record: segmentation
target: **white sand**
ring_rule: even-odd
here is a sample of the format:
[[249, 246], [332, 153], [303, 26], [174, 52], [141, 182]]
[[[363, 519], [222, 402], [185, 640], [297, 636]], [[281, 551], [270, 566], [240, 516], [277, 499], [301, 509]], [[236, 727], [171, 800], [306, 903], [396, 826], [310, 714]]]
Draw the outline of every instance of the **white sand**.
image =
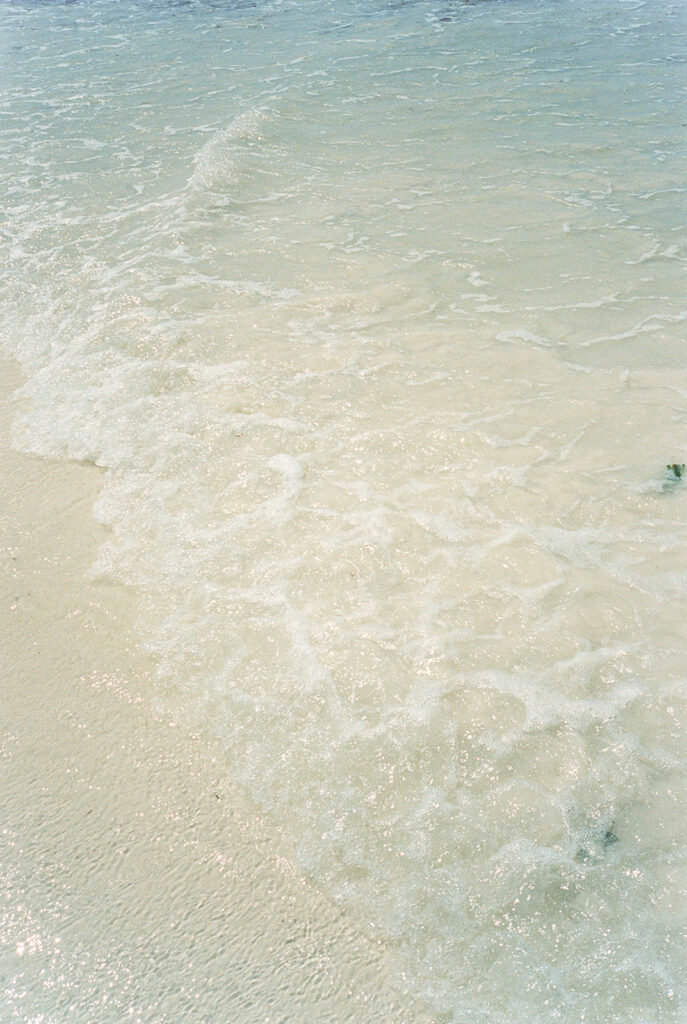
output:
[[0, 365], [2, 383], [0, 471], [2, 478], [0, 524], [0, 1020], [95, 1024], [99, 1022], [312, 1022], [421, 1020], [417, 1010], [401, 1013], [391, 1007], [386, 954], [355, 933], [342, 915], [296, 876], [280, 843], [258, 820], [225, 776], [221, 748], [156, 717], [151, 709], [154, 669], [137, 646], [134, 630], [136, 597], [122, 588], [88, 580], [88, 570], [103, 532], [89, 514], [101, 477], [97, 468], [30, 457], [9, 449], [10, 392], [20, 381], [13, 364]]

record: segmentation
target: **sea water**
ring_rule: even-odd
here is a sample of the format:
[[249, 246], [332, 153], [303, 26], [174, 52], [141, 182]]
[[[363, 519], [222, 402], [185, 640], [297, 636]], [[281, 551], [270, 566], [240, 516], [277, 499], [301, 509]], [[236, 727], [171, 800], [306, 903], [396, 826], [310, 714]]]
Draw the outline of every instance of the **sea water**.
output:
[[157, 660], [159, 706], [189, 729], [203, 726], [221, 739], [232, 776], [292, 850], [296, 869], [396, 958], [398, 990], [427, 1001], [436, 1020], [476, 1024], [664, 1024], [686, 1020], [685, 681], [687, 601], [687, 443], [685, 181], [687, 6], [675, 0], [417, 0], [98, 0], [67, 3], [8, 0], [1, 11], [2, 342], [28, 377], [15, 442], [32, 452], [96, 463], [107, 471], [94, 515], [112, 530], [93, 570], [140, 592], [140, 638]]

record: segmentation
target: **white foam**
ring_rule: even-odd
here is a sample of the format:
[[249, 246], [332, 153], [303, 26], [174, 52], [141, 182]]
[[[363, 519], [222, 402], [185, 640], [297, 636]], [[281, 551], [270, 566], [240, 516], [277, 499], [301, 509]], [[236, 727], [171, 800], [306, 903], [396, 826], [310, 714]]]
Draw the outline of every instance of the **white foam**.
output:
[[195, 169], [189, 181], [192, 187], [220, 191], [235, 185], [238, 172], [236, 156], [246, 147], [259, 144], [261, 140], [261, 126], [266, 119], [266, 113], [258, 109], [250, 109], [240, 114], [226, 127], [214, 133], [210, 139], [199, 151], [194, 158]]

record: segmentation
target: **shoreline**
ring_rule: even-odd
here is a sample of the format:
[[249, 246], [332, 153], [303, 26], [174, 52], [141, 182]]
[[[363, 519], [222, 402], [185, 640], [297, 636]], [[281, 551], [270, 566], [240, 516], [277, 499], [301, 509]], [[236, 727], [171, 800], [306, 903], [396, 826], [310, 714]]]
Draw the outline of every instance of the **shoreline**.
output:
[[87, 579], [87, 571], [106, 532], [90, 515], [102, 475], [97, 467], [21, 454], [8, 445], [13, 392], [22, 380], [16, 365], [4, 356], [0, 364], [0, 475], [2, 479], [0, 626], [0, 880], [0, 1010], [11, 1019], [41, 1019], [51, 1024], [85, 1021], [230, 1021], [234, 1024], [265, 1022], [420, 1022], [420, 1009], [396, 1004], [387, 953], [354, 930], [342, 913], [299, 877], [278, 837], [271, 834], [226, 775], [220, 744], [161, 719], [151, 709], [155, 668], [135, 638], [136, 595], [117, 585]]

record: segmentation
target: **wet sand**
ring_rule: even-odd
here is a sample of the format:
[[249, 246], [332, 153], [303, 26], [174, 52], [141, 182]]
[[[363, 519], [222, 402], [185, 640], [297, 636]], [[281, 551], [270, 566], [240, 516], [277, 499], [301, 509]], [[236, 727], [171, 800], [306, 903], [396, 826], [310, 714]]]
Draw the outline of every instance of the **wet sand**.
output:
[[221, 750], [207, 737], [192, 735], [154, 713], [154, 667], [138, 646], [135, 632], [136, 594], [87, 576], [104, 531], [90, 516], [102, 473], [94, 467], [19, 454], [9, 446], [11, 391], [21, 382], [15, 366], [4, 360], [0, 366], [0, 473], [2, 477], [0, 529], [0, 1018], [76, 1024], [114, 1021], [227, 1022], [421, 1021], [420, 1011], [394, 1007], [387, 954], [358, 934], [340, 913], [292, 871], [288, 851], [246, 803], [225, 775]]

